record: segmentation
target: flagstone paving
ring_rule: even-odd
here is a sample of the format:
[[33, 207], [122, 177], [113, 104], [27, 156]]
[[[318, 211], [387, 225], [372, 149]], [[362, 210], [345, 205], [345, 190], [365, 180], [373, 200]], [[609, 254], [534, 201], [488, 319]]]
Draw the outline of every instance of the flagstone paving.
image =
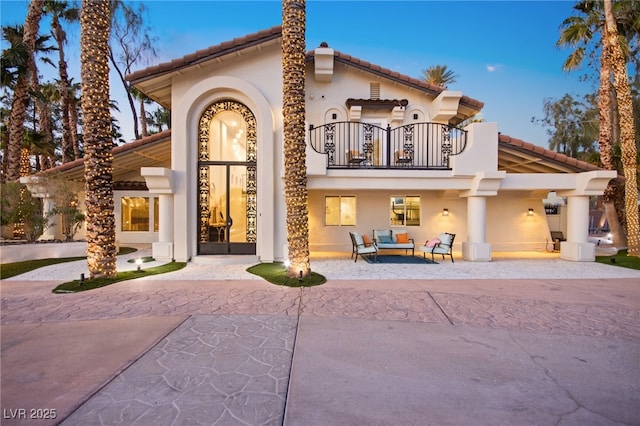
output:
[[[602, 278], [586, 278], [575, 271], [561, 278], [493, 279], [438, 279], [394, 277], [388, 268], [375, 279], [330, 279], [325, 285], [300, 289], [275, 286], [258, 279], [203, 279], [204, 275], [226, 277], [239, 267], [196, 267], [195, 279], [139, 279], [77, 294], [51, 294], [56, 281], [0, 280], [2, 340], [2, 425], [193, 425], [242, 425], [479, 424], [640, 424], [640, 274], [616, 276], [606, 264]], [[20, 419], [21, 408], [56, 409], [56, 419]]]

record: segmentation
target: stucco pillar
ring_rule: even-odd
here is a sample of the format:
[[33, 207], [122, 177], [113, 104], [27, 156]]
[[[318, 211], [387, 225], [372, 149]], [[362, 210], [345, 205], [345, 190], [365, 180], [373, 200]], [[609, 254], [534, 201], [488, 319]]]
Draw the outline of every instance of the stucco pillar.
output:
[[160, 167], [141, 167], [141, 174], [145, 179], [150, 193], [159, 195], [159, 241], [152, 243], [152, 257], [158, 260], [173, 260], [174, 256], [174, 211], [173, 178], [172, 170]]
[[595, 261], [595, 244], [588, 242], [589, 224], [589, 196], [602, 195], [609, 181], [617, 176], [617, 171], [601, 170], [580, 173], [575, 175], [575, 188], [556, 192], [560, 196], [565, 196], [568, 198], [567, 205], [567, 241], [561, 242], [560, 255], [561, 259], [576, 261]]
[[45, 218], [49, 217], [48, 222], [49, 226], [45, 229], [43, 233], [37, 240], [53, 240], [58, 238], [59, 230], [58, 222], [62, 219], [58, 216], [57, 218], [52, 216], [52, 212], [55, 208], [55, 202], [52, 198], [47, 196], [43, 196], [43, 215]]
[[476, 173], [469, 190], [462, 192], [461, 195], [467, 198], [467, 241], [463, 242], [462, 247], [462, 253], [463, 259], [470, 261], [491, 261], [491, 245], [486, 242], [486, 197], [491, 196], [496, 196], [499, 188], [506, 175], [505, 171], [481, 171]]
[[470, 261], [491, 261], [491, 245], [486, 242], [486, 197], [482, 196], [471, 196], [467, 198], [467, 241], [463, 242], [462, 247], [462, 253], [463, 259]]
[[567, 209], [567, 241], [561, 242], [560, 257], [563, 259], [577, 261], [595, 261], [595, 244], [588, 242], [589, 218], [589, 197], [584, 195], [568, 196]]
[[[42, 179], [36, 176], [20, 177], [20, 183], [25, 184], [33, 197], [43, 199], [43, 217], [47, 218], [51, 213], [55, 207], [55, 201], [48, 192]], [[59, 239], [61, 236], [59, 229], [58, 222], [62, 219], [51, 217], [48, 220], [48, 225], [41, 236], [38, 239], [38, 241]]]

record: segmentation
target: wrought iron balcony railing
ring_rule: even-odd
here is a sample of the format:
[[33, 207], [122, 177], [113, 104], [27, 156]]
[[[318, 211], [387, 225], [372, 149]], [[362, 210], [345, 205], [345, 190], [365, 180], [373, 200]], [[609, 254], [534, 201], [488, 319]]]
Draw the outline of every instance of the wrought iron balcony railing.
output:
[[334, 122], [315, 127], [312, 124], [309, 128], [311, 145], [316, 152], [327, 155], [327, 168], [371, 168], [424, 169], [445, 170], [449, 169], [449, 158], [465, 150], [467, 131], [444, 124], [427, 122], [408, 124], [392, 129], [388, 126], [384, 128], [372, 124], [359, 122]]

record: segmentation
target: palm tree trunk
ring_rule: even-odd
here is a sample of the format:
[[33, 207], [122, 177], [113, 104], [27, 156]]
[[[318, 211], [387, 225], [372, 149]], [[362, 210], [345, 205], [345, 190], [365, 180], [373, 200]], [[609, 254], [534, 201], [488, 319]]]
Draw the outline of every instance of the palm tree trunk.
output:
[[58, 15], [54, 12], [52, 15], [52, 28], [57, 44], [59, 56], [58, 67], [60, 80], [59, 85], [61, 104], [61, 116], [62, 130], [61, 134], [62, 142], [62, 162], [66, 163], [75, 159], [73, 147], [71, 139], [69, 111], [69, 81], [67, 69], [67, 64], [65, 59], [64, 48], [65, 37], [64, 32], [59, 22]]
[[146, 116], [145, 103], [145, 99], [141, 97], [140, 102], [140, 114], [141, 136], [143, 137], [148, 136], [148, 130]]
[[24, 27], [23, 40], [29, 51], [27, 61], [26, 73], [19, 75], [14, 90], [14, 94], [9, 122], [7, 149], [7, 171], [6, 180], [9, 182], [18, 180], [20, 176], [20, 162], [26, 111], [29, 101], [29, 86], [31, 79], [31, 75], [36, 73], [36, 66], [34, 56], [36, 40], [38, 35], [40, 19], [42, 15], [44, 0], [32, 0], [29, 5]]
[[[600, 60], [600, 83], [598, 97], [599, 123], [599, 135], [598, 139], [600, 155], [600, 160], [603, 167], [608, 170], [616, 170], [613, 158], [613, 130], [612, 119], [615, 114], [614, 105], [612, 98], [614, 95], [611, 79], [612, 72], [611, 68], [610, 51], [610, 47], [605, 36], [602, 41], [602, 48]], [[613, 244], [618, 247], [626, 246], [626, 237], [622, 228], [620, 225], [615, 207], [615, 198], [617, 195], [617, 185], [615, 180], [611, 180], [608, 185], [603, 194], [604, 204], [604, 211], [612, 236]]]
[[82, 154], [80, 150], [78, 132], [78, 111], [79, 101], [75, 94], [76, 90], [75, 89], [76, 85], [70, 86], [69, 97], [69, 117], [70, 131], [71, 141], [74, 153], [74, 157], [77, 159], [82, 157]]
[[116, 253], [112, 166], [113, 160], [110, 120], [109, 87], [109, 64], [110, 2], [101, 0], [83, 0], [81, 14], [81, 69], [82, 91], [82, 109], [84, 117], [86, 229], [87, 249], [87, 259], [90, 278], [105, 276], [116, 276]]
[[626, 70], [626, 59], [619, 43], [616, 22], [611, 0], [605, 0], [604, 3], [606, 23], [605, 28], [607, 41], [611, 48], [611, 61], [614, 77], [614, 84], [618, 105], [620, 127], [621, 153], [623, 169], [625, 180], [625, 207], [627, 231], [628, 255], [640, 257], [640, 226], [638, 210], [637, 163], [637, 148], [635, 142], [635, 133], [632, 98]]
[[306, 5], [304, 0], [283, 0], [283, 15], [282, 30], [283, 34], [282, 49], [283, 73], [283, 120], [286, 215], [289, 265], [288, 277], [306, 277], [310, 272], [308, 233], [308, 203], [306, 164], [305, 117], [305, 49]]

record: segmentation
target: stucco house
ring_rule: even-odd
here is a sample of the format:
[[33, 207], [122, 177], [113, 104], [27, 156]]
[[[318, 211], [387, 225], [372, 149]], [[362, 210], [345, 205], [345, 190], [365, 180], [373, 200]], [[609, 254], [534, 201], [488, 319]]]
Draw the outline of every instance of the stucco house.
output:
[[[564, 219], [557, 224], [565, 234], [560, 257], [576, 261], [593, 261], [596, 247], [588, 241], [589, 196], [599, 195], [617, 174], [499, 133], [497, 123], [478, 122], [459, 127], [480, 111], [484, 103], [455, 91], [444, 89], [345, 54], [323, 44], [307, 53], [306, 86], [307, 158], [310, 246], [311, 251], [351, 251], [350, 230], [371, 235], [373, 229], [407, 229], [418, 245], [443, 231], [456, 233], [455, 246], [468, 261], [490, 261], [493, 251], [543, 250], [551, 234], [543, 201], [551, 191], [567, 199]], [[256, 255], [262, 263], [285, 259], [287, 247], [283, 171], [281, 30], [279, 26], [238, 38], [131, 74], [126, 78], [139, 90], [171, 111], [172, 129], [113, 149], [117, 235], [119, 243], [152, 242], [154, 258], [188, 261], [198, 256], [228, 254]], [[83, 179], [81, 159], [56, 168], [70, 179]]]

